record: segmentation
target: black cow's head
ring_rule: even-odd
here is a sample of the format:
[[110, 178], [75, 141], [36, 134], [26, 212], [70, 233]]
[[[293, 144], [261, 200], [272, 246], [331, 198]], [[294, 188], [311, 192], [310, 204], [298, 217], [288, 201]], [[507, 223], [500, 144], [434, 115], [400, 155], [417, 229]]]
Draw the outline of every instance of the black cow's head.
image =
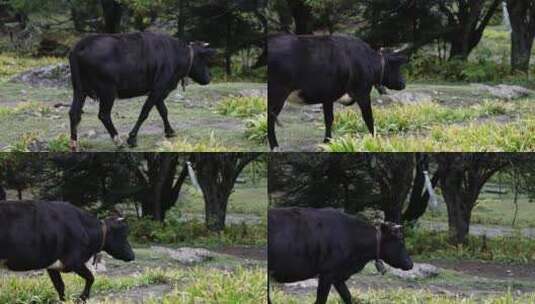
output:
[[393, 267], [402, 269], [403, 270], [409, 270], [413, 268], [413, 263], [405, 247], [401, 226], [390, 222], [386, 222], [381, 224], [381, 237], [380, 258]]
[[106, 237], [104, 246], [103, 250], [115, 258], [121, 260], [128, 262], [134, 260], [135, 256], [133, 251], [127, 239], [128, 233], [128, 226], [123, 218], [116, 217], [112, 217], [105, 220], [106, 228]]
[[202, 85], [206, 85], [210, 83], [211, 79], [211, 74], [208, 66], [209, 60], [216, 55], [216, 50], [208, 47], [208, 43], [200, 42], [191, 42], [190, 46], [193, 50], [194, 55], [194, 59], [192, 63], [190, 71], [188, 76], [198, 83]]
[[397, 90], [403, 90], [405, 87], [405, 81], [400, 69], [402, 65], [408, 63], [408, 57], [400, 52], [388, 52], [383, 54], [385, 62], [383, 78], [382, 85], [383, 85], [390, 89]]

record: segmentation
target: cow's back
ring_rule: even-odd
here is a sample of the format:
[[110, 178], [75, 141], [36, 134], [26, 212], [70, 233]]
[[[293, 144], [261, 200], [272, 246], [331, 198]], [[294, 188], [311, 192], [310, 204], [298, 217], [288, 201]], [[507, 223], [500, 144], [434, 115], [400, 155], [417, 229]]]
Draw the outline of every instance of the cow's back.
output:
[[8, 201], [0, 203], [0, 261], [7, 262], [8, 267], [13, 270], [28, 270], [45, 268], [64, 256], [72, 247], [82, 245], [86, 248], [88, 240], [86, 229], [88, 225], [94, 224], [96, 220], [84, 212], [67, 203], [57, 202], [39, 202], [29, 201], [15, 202]]
[[363, 78], [363, 74], [370, 72], [365, 63], [366, 59], [373, 51], [363, 42], [357, 38], [341, 36], [312, 36], [278, 35], [269, 38], [269, 46], [268, 61], [270, 82], [285, 86], [292, 91], [300, 91], [306, 103], [316, 103], [336, 100], [346, 93], [349, 86]]
[[82, 91], [90, 96], [98, 95], [98, 89], [112, 89], [118, 98], [127, 98], [144, 95], [153, 89], [156, 85], [176, 87], [177, 77], [175, 69], [178, 65], [179, 58], [185, 47], [182, 43], [175, 39], [166, 35], [148, 32], [140, 32], [138, 33], [112, 34], [98, 34], [89, 36], [82, 39], [74, 46], [71, 52], [71, 64], [75, 60], [78, 67]]
[[[268, 260], [270, 274], [278, 281], [285, 282], [297, 281], [313, 277], [321, 273], [335, 270], [341, 267], [346, 263], [352, 263], [360, 257], [352, 255], [362, 242], [366, 242], [369, 234], [375, 229], [351, 216], [350, 216], [331, 208], [322, 209], [302, 208], [274, 208], [269, 211], [268, 226]], [[358, 234], [363, 235], [361, 239]]]

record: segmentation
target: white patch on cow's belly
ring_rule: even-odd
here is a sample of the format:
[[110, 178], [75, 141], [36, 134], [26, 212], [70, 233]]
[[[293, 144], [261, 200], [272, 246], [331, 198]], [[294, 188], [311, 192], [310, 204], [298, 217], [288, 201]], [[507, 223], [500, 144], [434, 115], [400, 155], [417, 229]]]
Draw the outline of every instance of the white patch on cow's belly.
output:
[[339, 102], [345, 104], [346, 104], [352, 101], [352, 99], [350, 95], [346, 93], [345, 95], [344, 95], [335, 102]]
[[301, 90], [297, 90], [291, 92], [287, 99], [287, 102], [301, 105], [306, 104], [304, 100], [299, 96], [301, 92]]
[[54, 270], [63, 270], [64, 268], [64, 264], [59, 260], [58, 260], [51, 265], [47, 267], [47, 269]]

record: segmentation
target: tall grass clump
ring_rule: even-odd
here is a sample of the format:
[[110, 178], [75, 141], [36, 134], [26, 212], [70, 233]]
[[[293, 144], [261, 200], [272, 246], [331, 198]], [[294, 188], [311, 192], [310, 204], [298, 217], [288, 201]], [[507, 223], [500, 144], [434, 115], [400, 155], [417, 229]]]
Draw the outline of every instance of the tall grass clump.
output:
[[216, 110], [219, 114], [228, 116], [244, 118], [247, 117], [253, 117], [260, 114], [266, 113], [267, 109], [267, 103], [266, 99], [262, 97], [250, 96], [242, 96], [240, 97], [232, 96], [224, 99], [216, 105]]
[[246, 129], [245, 131], [245, 135], [247, 138], [249, 140], [260, 143], [264, 143], [267, 142], [268, 129], [267, 128], [267, 115], [264, 113], [256, 115], [252, 118], [246, 120], [245, 125]]
[[218, 139], [213, 132], [209, 135], [211, 136], [206, 137], [199, 141], [195, 142], [191, 142], [188, 138], [178, 139], [171, 141], [166, 141], [160, 146], [159, 150], [163, 152], [221, 152], [236, 151], [236, 149], [227, 146]]

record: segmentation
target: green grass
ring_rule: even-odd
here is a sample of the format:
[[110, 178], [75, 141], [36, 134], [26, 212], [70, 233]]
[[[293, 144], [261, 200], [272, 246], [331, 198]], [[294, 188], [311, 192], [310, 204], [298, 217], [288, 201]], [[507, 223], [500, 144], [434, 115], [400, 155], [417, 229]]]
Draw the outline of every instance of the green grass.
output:
[[395, 152], [410, 151], [431, 152], [435, 151], [446, 152], [456, 152], [460, 151], [479, 152], [487, 151], [516, 152], [535, 151], [535, 120], [531, 119], [505, 124], [491, 122], [483, 124], [471, 123], [465, 125], [433, 126], [428, 133], [385, 136], [379, 135], [375, 137], [368, 135], [346, 135], [333, 139], [330, 144], [321, 145], [322, 149], [328, 152], [357, 152], [361, 151], [380, 152]]
[[205, 138], [200, 141], [194, 142], [190, 139], [186, 138], [180, 139], [173, 139], [164, 141], [159, 148], [160, 152], [231, 152], [237, 149], [226, 145], [219, 139], [212, 132], [209, 137]]
[[245, 135], [248, 140], [259, 143], [265, 144], [267, 141], [268, 132], [267, 121], [267, 116], [264, 112], [264, 114], [259, 114], [251, 118], [246, 120], [246, 128]]
[[420, 229], [414, 229], [407, 231], [405, 239], [407, 248], [412, 257], [421, 260], [435, 259], [458, 260], [467, 260], [490, 261], [502, 263], [529, 264], [535, 263], [535, 243], [530, 239], [518, 235], [507, 237], [484, 238], [482, 237], [469, 236], [467, 244], [457, 246], [451, 245], [448, 241], [448, 232], [436, 232], [424, 231]]
[[[476, 205], [472, 211], [471, 224], [496, 225], [507, 226], [511, 227], [514, 216], [514, 205], [511, 191], [508, 189], [508, 193], [500, 195], [492, 193], [481, 193]], [[530, 201], [526, 196], [520, 194], [518, 201], [519, 208], [515, 226], [517, 228], [535, 227], [535, 203]], [[426, 212], [422, 218], [423, 220], [434, 221], [447, 222], [447, 212], [444, 206], [440, 205], [441, 208], [432, 212]]]
[[[376, 132], [380, 134], [396, 134], [427, 129], [434, 125], [456, 123], [470, 121], [477, 118], [508, 114], [512, 111], [512, 105], [504, 103], [503, 101], [490, 100], [486, 100], [479, 104], [468, 107], [446, 107], [433, 102], [425, 102], [412, 105], [404, 105], [396, 104], [386, 108], [376, 108], [374, 111], [374, 116]], [[368, 132], [360, 113], [352, 109], [349, 109], [336, 113], [333, 128], [334, 132], [339, 134], [356, 133], [364, 133]]]
[[[255, 215], [263, 217], [267, 216], [267, 180], [261, 177], [261, 179], [256, 184], [252, 185], [249, 183], [243, 185], [237, 184], [229, 198], [227, 213]], [[180, 212], [187, 213], [191, 213], [204, 214], [204, 201], [201, 193], [192, 186], [190, 185], [183, 185], [182, 194], [177, 204]]]
[[[354, 298], [358, 299], [357, 303], [368, 304], [388, 304], [392, 303], [401, 304], [455, 304], [459, 303], [466, 304], [503, 304], [526, 303], [535, 303], [535, 293], [526, 294], [521, 296], [515, 296], [510, 292], [488, 297], [484, 299], [475, 299], [461, 295], [453, 296], [434, 294], [426, 290], [421, 290], [403, 289], [383, 289], [351, 290]], [[313, 303], [315, 299], [313, 296], [290, 296], [280, 291], [276, 291], [271, 294], [274, 303], [285, 303], [290, 304], [309, 303]], [[332, 291], [327, 304], [343, 303], [337, 294]]]
[[267, 102], [265, 98], [261, 97], [252, 96], [242, 97], [231, 96], [224, 99], [216, 105], [216, 110], [219, 114], [242, 118], [247, 117], [251, 117], [267, 112]]
[[4, 78], [4, 79], [12, 77], [29, 69], [44, 66], [53, 64], [64, 63], [65, 60], [53, 57], [48, 57], [36, 58], [32, 57], [18, 56], [14, 54], [8, 53], [0, 53], [0, 79]]
[[[266, 282], [265, 269], [258, 267], [247, 269], [239, 267], [231, 271], [225, 270], [210, 269], [203, 267], [196, 267], [186, 270], [145, 269], [142, 273], [122, 276], [112, 276], [98, 275], [92, 289], [92, 297], [105, 297], [97, 303], [128, 303], [132, 300], [119, 300], [113, 299], [117, 293], [126, 292], [131, 289], [159, 284], [167, 284], [173, 286], [173, 291], [159, 298], [142, 299], [147, 303], [262, 303], [266, 298]], [[0, 303], [19, 303], [48, 304], [57, 302], [57, 295], [48, 276], [31, 277], [15, 276], [10, 275], [0, 277]], [[76, 298], [83, 288], [83, 280], [72, 274], [64, 274], [67, 297], [72, 300], [67, 303], [74, 303]], [[96, 303], [95, 299], [88, 303]]]

